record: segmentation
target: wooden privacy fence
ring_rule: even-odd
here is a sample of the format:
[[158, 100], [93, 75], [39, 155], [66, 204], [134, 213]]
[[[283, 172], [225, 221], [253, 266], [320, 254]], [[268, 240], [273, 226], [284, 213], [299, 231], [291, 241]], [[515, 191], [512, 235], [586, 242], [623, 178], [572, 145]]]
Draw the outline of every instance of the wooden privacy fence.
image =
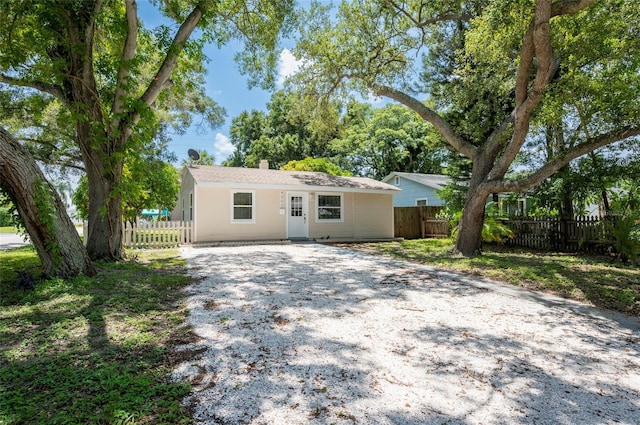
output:
[[[616, 243], [612, 231], [616, 221], [612, 218], [593, 217], [577, 217], [572, 220], [563, 220], [556, 218], [523, 217], [500, 220], [515, 233], [515, 237], [504, 241], [505, 245], [548, 250], [571, 251], [603, 252]], [[407, 239], [413, 239], [435, 237], [449, 237], [451, 229], [448, 220], [435, 217], [444, 207], [417, 206], [415, 207], [394, 207], [394, 216], [395, 236]]]
[[[127, 248], [169, 248], [176, 247], [183, 244], [188, 244], [192, 243], [193, 237], [193, 226], [191, 221], [154, 221], [150, 222], [144, 221], [139, 221], [135, 223], [127, 222], [124, 223], [123, 237], [123, 245]], [[85, 236], [87, 233], [87, 225], [85, 221], [84, 228]]]
[[401, 237], [407, 239], [414, 239], [432, 237], [448, 237], [450, 232], [449, 224], [447, 219], [440, 219], [435, 217], [445, 208], [440, 206], [414, 206], [410, 207], [394, 207], [394, 232], [396, 237]]
[[504, 241], [508, 245], [540, 249], [550, 249], [564, 251], [603, 251], [615, 243], [612, 232], [616, 219], [610, 218], [593, 217], [577, 217], [572, 220], [563, 220], [555, 218], [536, 218], [532, 217], [514, 218], [501, 221], [515, 232], [515, 238]]

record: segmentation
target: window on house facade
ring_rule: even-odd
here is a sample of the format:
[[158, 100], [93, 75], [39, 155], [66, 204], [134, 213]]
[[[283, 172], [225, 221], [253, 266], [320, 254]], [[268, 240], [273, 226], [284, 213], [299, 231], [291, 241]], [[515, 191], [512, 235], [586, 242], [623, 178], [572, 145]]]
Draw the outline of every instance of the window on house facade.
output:
[[520, 216], [525, 216], [526, 214], [526, 199], [522, 198], [517, 200], [517, 209], [516, 214]]
[[344, 216], [343, 209], [343, 194], [317, 194], [317, 221], [343, 221]]
[[232, 222], [255, 222], [255, 206], [254, 199], [256, 194], [252, 191], [233, 191], [231, 199], [232, 207]]
[[419, 198], [415, 200], [415, 205], [418, 206], [427, 206], [428, 204], [428, 199], [426, 198]]
[[397, 187], [399, 184], [399, 176], [395, 176], [394, 179], [394, 183]]
[[189, 220], [192, 221], [193, 219], [193, 195], [192, 191], [189, 195]]

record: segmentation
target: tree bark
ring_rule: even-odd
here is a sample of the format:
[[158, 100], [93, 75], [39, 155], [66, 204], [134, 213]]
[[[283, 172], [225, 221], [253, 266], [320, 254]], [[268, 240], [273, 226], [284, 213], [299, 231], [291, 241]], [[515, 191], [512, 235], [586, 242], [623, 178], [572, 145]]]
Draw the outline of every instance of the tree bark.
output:
[[48, 276], [56, 276], [67, 278], [83, 273], [89, 276], [95, 275], [95, 270], [78, 234], [66, 211], [63, 203], [55, 189], [46, 179], [30, 153], [10, 134], [0, 126], [0, 180], [4, 189], [8, 192], [14, 202], [41, 261], [44, 274]]
[[166, 51], [166, 56], [143, 94], [133, 103], [128, 87], [131, 76], [129, 68], [136, 55], [138, 32], [137, 6], [135, 0], [125, 0], [127, 29], [116, 79], [115, 96], [110, 110], [103, 104], [104, 98], [96, 81], [94, 66], [95, 32], [99, 13], [105, 5], [103, 0], [78, 1], [73, 8], [51, 1], [51, 8], [45, 8], [52, 17], [46, 20], [48, 26], [61, 36], [52, 39], [46, 53], [58, 68], [58, 84], [0, 75], [0, 82], [20, 86], [27, 86], [52, 95], [62, 102], [76, 118], [76, 135], [88, 181], [89, 203], [87, 242], [86, 250], [92, 260], [118, 261], [125, 255], [122, 243], [123, 217], [121, 197], [118, 190], [122, 183], [125, 158], [125, 144], [141, 118], [141, 106], [152, 108], [161, 92], [172, 84], [169, 79], [187, 42], [208, 8], [214, 6], [205, 2], [195, 5], [177, 31], [172, 44]]
[[[96, 80], [93, 64], [95, 20], [98, 12], [102, 6], [102, 1], [96, 0], [94, 4], [88, 2], [83, 5], [87, 8], [81, 13], [75, 14], [71, 11], [61, 12], [67, 15], [67, 33], [71, 41], [68, 45], [60, 45], [69, 69], [62, 82], [69, 105], [77, 117], [76, 126], [76, 135], [84, 163], [88, 181], [89, 202], [87, 242], [86, 250], [91, 260], [119, 261], [125, 256], [122, 244], [123, 218], [120, 195], [115, 191], [123, 181], [124, 145], [127, 136], [117, 128], [111, 128], [105, 115]], [[118, 74], [124, 81], [128, 77], [127, 73]]]
[[494, 164], [496, 152], [479, 151], [473, 164], [468, 190], [458, 229], [454, 252], [469, 257], [477, 255], [481, 253], [482, 245], [482, 231], [484, 223], [485, 207], [488, 197], [492, 192], [487, 187], [485, 181]]
[[484, 195], [478, 193], [467, 197], [458, 229], [458, 235], [455, 242], [454, 253], [460, 254], [466, 257], [472, 257], [480, 254], [482, 249], [482, 231], [484, 223], [485, 207], [488, 194]]

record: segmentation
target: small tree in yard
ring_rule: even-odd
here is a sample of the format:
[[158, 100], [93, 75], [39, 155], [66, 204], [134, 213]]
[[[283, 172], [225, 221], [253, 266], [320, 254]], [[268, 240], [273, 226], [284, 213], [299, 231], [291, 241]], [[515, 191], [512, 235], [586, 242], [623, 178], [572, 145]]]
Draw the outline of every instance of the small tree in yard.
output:
[[3, 190], [7, 192], [14, 203], [41, 261], [44, 274], [48, 276], [72, 277], [79, 274], [94, 275], [95, 271], [76, 229], [67, 214], [64, 204], [54, 188], [46, 179], [29, 152], [9, 133], [0, 126], [0, 180]]
[[[522, 0], [507, 2], [496, 0], [431, 2], [354, 0], [343, 3], [333, 16], [322, 5], [311, 8], [294, 53], [301, 62], [301, 69], [291, 82], [314, 92], [348, 97], [353, 90], [393, 99], [418, 113], [422, 119], [432, 124], [446, 142], [472, 164], [455, 250], [466, 257], [480, 252], [486, 200], [491, 193], [523, 192], [535, 186], [575, 159], [602, 147], [624, 140], [631, 141], [640, 134], [640, 54], [640, 2], [625, 1], [565, 0]], [[563, 144], [542, 164], [523, 177], [515, 179], [507, 177], [523, 148], [535, 149], [532, 126], [558, 124], [564, 137], [558, 138]], [[431, 96], [432, 108], [419, 99], [426, 93]]]

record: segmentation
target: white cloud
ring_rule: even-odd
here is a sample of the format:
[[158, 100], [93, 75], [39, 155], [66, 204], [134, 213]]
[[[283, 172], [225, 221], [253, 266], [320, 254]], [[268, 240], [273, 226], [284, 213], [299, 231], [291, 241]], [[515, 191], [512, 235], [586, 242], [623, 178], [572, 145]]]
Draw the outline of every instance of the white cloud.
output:
[[278, 69], [279, 74], [277, 82], [279, 85], [283, 85], [286, 78], [296, 73], [300, 67], [303, 61], [298, 61], [290, 50], [285, 48], [280, 54]]
[[220, 163], [225, 160], [234, 152], [235, 148], [233, 144], [230, 141], [228, 137], [221, 133], [216, 133], [213, 144], [214, 149], [214, 153], [213, 153], [217, 163]]

